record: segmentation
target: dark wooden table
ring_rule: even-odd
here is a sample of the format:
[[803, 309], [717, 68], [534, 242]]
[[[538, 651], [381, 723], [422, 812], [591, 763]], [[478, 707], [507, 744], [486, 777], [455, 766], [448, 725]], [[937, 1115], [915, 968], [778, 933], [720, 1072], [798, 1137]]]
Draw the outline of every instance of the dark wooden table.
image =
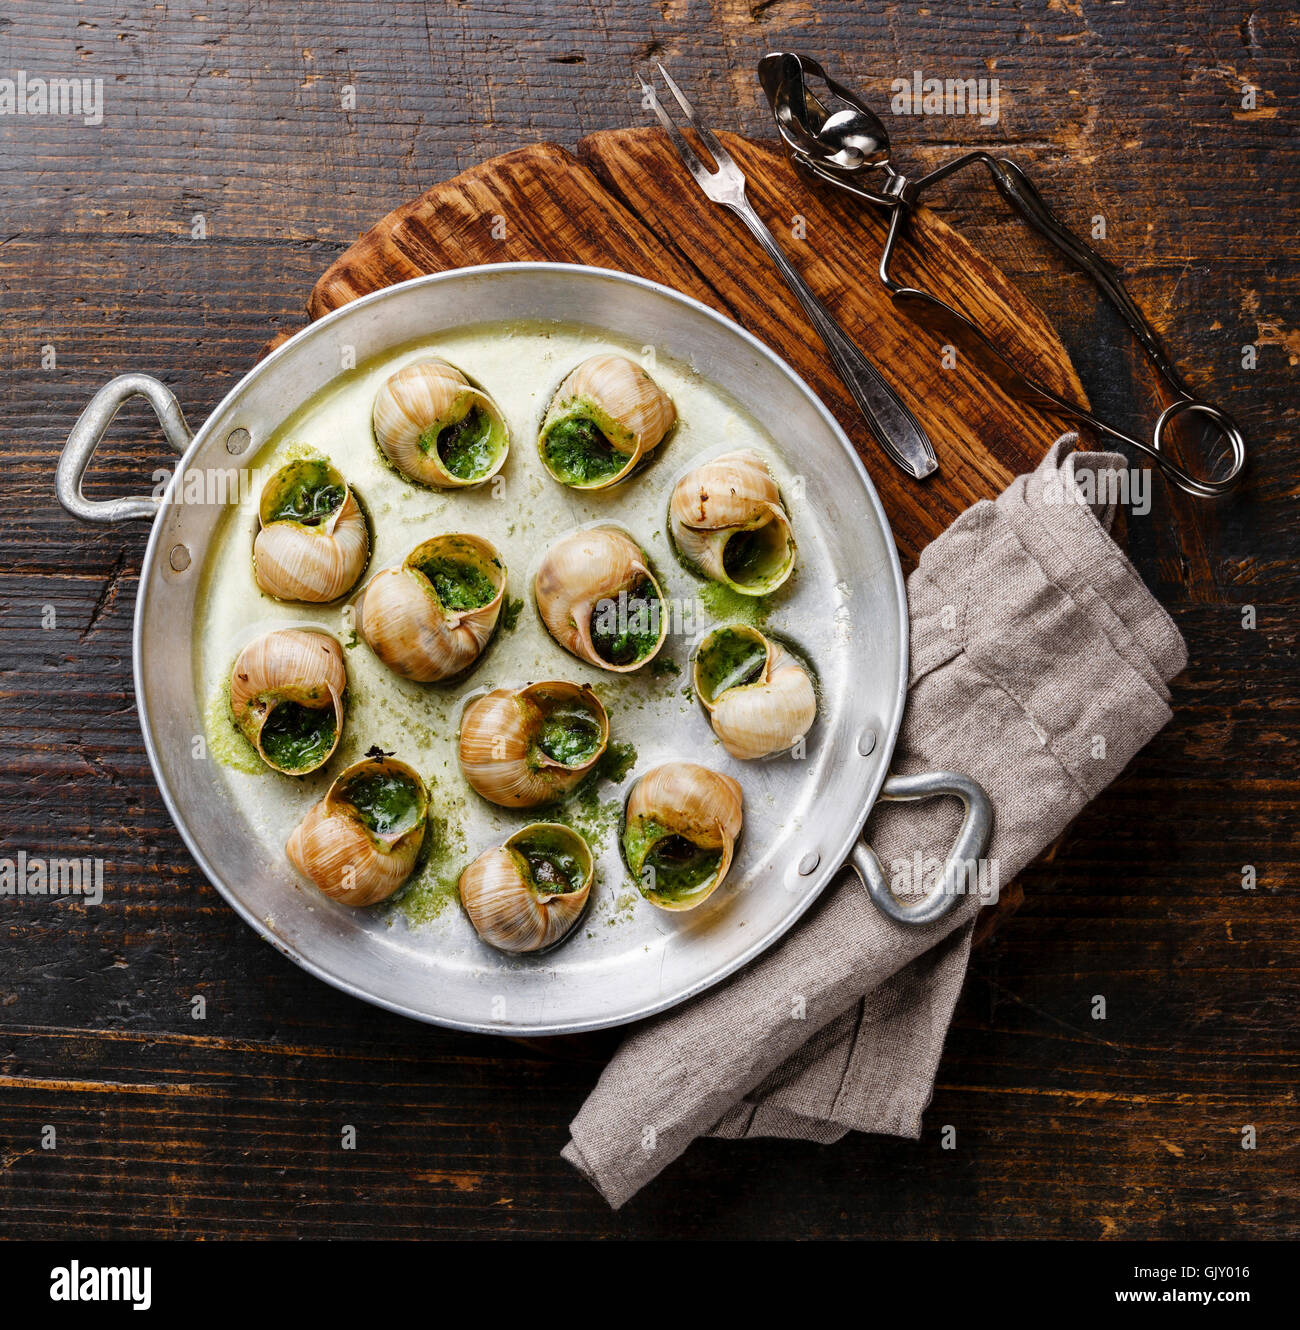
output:
[[[146, 6], [44, 0], [7, 5], [0, 21], [0, 75], [102, 77], [104, 121], [0, 115], [0, 228], [4, 548], [0, 569], [0, 803], [3, 855], [103, 855], [109, 867], [102, 907], [0, 898], [0, 1232], [11, 1236], [813, 1236], [1278, 1237], [1297, 1233], [1297, 921], [1295, 365], [1297, 360], [1296, 16], [1289, 5], [946, 4], [750, 3], [557, 3], [543, 19], [522, 2]], [[557, 1156], [597, 1067], [398, 1020], [319, 985], [254, 937], [197, 871], [166, 815], [141, 749], [129, 665], [132, 608], [146, 529], [78, 526], [53, 501], [54, 459], [80, 407], [113, 372], [141, 368], [170, 382], [196, 423], [246, 370], [270, 335], [301, 323], [303, 298], [322, 269], [369, 223], [431, 182], [498, 151], [637, 121], [628, 68], [657, 56], [688, 77], [715, 119], [757, 135], [768, 131], [753, 72], [758, 55], [782, 44], [817, 52], [884, 103], [896, 76], [997, 77], [1000, 122], [937, 116], [893, 121], [904, 153], [925, 164], [977, 143], [1015, 152], [1069, 219], [1105, 218], [1104, 249], [1121, 264], [1196, 385], [1240, 417], [1255, 451], [1248, 483], [1218, 506], [1158, 493], [1151, 515], [1128, 521], [1132, 554], [1187, 634], [1192, 665], [1175, 687], [1176, 719], [1078, 823], [1054, 860], [1027, 873], [1023, 909], [975, 959], [920, 1143], [856, 1137], [836, 1146], [703, 1143], [617, 1216]], [[1150, 405], [1122, 338], [1091, 295], [973, 183], [942, 211], [999, 260], [1057, 320], [1097, 405], [1135, 421]], [[144, 410], [124, 416], [97, 464], [94, 494], [131, 491], [165, 456]], [[939, 1148], [944, 1124], [957, 1127], [957, 1149]]]

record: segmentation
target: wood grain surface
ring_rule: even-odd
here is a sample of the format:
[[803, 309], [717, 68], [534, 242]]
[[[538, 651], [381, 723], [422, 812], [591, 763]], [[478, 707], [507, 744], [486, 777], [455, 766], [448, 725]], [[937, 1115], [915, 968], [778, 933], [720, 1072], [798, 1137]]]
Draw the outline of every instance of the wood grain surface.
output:
[[[431, 3], [159, 6], [45, 0], [8, 5], [0, 19], [0, 73], [103, 78], [103, 119], [0, 116], [0, 415], [7, 485], [0, 584], [0, 792], [4, 853], [103, 855], [108, 883], [101, 907], [0, 898], [0, 1231], [9, 1236], [1295, 1237], [1298, 1228], [1296, 818], [1296, 401], [1297, 16], [1279, 0], [1255, 5], [968, 4], [632, 3], [620, 6]], [[1169, 727], [1082, 817], [1055, 858], [1023, 875], [1024, 906], [974, 960], [921, 1141], [702, 1143], [617, 1216], [557, 1157], [596, 1066], [412, 1024], [339, 996], [259, 942], [201, 877], [167, 817], [143, 756], [130, 679], [131, 614], [146, 529], [79, 527], [52, 500], [54, 460], [79, 410], [109, 375], [131, 367], [160, 375], [199, 422], [277, 333], [300, 325], [304, 292], [377, 219], [437, 181], [519, 146], [579, 141], [636, 120], [631, 67], [663, 58], [717, 125], [762, 138], [768, 122], [752, 71], [766, 48], [807, 49], [887, 108], [894, 77], [998, 77], [999, 123], [945, 115], [890, 120], [896, 151], [919, 170], [973, 145], [1010, 151], [1076, 227], [1105, 219], [1104, 252], [1122, 267], [1194, 385], [1240, 417], [1253, 449], [1251, 474], [1235, 497], [1211, 506], [1155, 488], [1151, 513], [1128, 520], [1131, 556], [1176, 617], [1192, 652]], [[935, 211], [999, 264], [1055, 322], [1095, 406], [1131, 422], [1150, 419], [1151, 385], [1104, 307], [1013, 221], [985, 184], [961, 183]], [[90, 493], [142, 491], [166, 453], [144, 411], [126, 412], [98, 457]], [[693, 263], [681, 236], [660, 238], [673, 263]]]

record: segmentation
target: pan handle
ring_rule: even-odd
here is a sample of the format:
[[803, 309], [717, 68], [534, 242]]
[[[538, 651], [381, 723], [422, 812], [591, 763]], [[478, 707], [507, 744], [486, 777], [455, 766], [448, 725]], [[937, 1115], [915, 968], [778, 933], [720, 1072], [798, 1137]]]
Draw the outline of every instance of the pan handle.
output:
[[73, 515], [86, 521], [110, 523], [133, 519], [154, 519], [159, 503], [153, 496], [126, 497], [100, 501], [86, 499], [81, 488], [85, 472], [101, 439], [124, 404], [132, 397], [143, 396], [151, 403], [170, 445], [179, 453], [183, 453], [190, 443], [192, 435], [177, 401], [171, 390], [158, 380], [142, 373], [131, 373], [117, 376], [98, 391], [84, 410], [69, 435], [58, 464], [55, 490], [61, 503]]
[[993, 804], [980, 784], [968, 776], [952, 772], [934, 772], [908, 776], [889, 775], [878, 798], [887, 801], [909, 801], [949, 795], [960, 799], [965, 809], [963, 821], [943, 869], [941, 879], [929, 894], [914, 904], [905, 903], [892, 893], [876, 854], [864, 840], [857, 840], [849, 858], [877, 908], [896, 922], [909, 925], [929, 924], [945, 916], [961, 898], [969, 870], [986, 850], [993, 828]]

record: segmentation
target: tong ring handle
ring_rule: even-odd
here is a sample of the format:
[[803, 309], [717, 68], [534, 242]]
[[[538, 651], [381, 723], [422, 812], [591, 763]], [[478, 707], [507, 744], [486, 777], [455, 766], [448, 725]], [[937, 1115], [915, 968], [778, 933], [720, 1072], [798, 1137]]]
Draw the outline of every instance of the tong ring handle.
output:
[[[899, 207], [892, 222], [880, 269], [881, 278], [895, 297], [906, 292], [890, 277], [889, 266], [902, 219], [929, 186], [977, 162], [987, 167], [1001, 196], [1019, 212], [1022, 218], [1098, 286], [1134, 334], [1146, 356], [1175, 398], [1158, 418], [1149, 443], [1135, 438], [1033, 379], [968, 318], [932, 296], [928, 300], [960, 324], [992, 353], [992, 370], [1001, 378], [1016, 381], [1102, 432], [1140, 449], [1181, 489], [1196, 497], [1219, 497], [1234, 486], [1245, 467], [1247, 448], [1242, 432], [1232, 417], [1216, 406], [1193, 397], [1162, 345], [1159, 337], [1128, 292], [1118, 269], [1057, 217], [1024, 171], [1011, 159], [995, 157], [981, 150], [965, 154], [927, 174], [907, 189], [907, 208]], [[1232, 465], [1225, 475], [1214, 480], [1191, 474], [1163, 449], [1165, 431], [1174, 419], [1187, 412], [1199, 414], [1224, 438], [1232, 454]]]
[[[1240, 429], [1231, 416], [1212, 404], [1194, 398], [1184, 398], [1175, 401], [1162, 412], [1156, 422], [1149, 445], [1134, 440], [1175, 483], [1186, 492], [1199, 497], [1216, 497], [1225, 493], [1236, 483], [1246, 463], [1246, 444]], [[1186, 413], [1200, 415], [1225, 438], [1232, 455], [1232, 466], [1226, 475], [1212, 480], [1194, 476], [1177, 463], [1163, 449], [1164, 432], [1175, 418]]]

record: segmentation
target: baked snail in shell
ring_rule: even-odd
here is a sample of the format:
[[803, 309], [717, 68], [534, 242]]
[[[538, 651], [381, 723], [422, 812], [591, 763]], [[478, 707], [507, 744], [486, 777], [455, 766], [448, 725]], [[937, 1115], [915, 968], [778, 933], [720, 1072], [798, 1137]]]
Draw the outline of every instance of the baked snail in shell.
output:
[[556, 540], [548, 549], [535, 576], [534, 589], [539, 612], [548, 631], [561, 646], [588, 663], [610, 672], [625, 673], [638, 669], [652, 659], [662, 646], [668, 630], [668, 615], [659, 586], [636, 542], [618, 527], [600, 526], [577, 530]]
[[628, 797], [621, 843], [625, 860], [644, 898], [662, 909], [677, 911], [693, 909], [705, 901], [727, 876], [743, 821], [742, 789], [733, 778], [693, 763], [671, 763], [654, 768], [639, 779]]
[[244, 646], [232, 666], [229, 694], [231, 712], [237, 725], [268, 766], [285, 775], [305, 775], [320, 768], [335, 752], [342, 735], [347, 674], [339, 642], [322, 632], [284, 628], [267, 634]]
[[731, 757], [749, 761], [790, 750], [808, 731], [816, 715], [816, 698], [810, 675], [788, 650], [751, 626], [739, 624], [713, 629], [695, 651], [692, 670], [693, 691], [707, 712], [713, 729]]
[[479, 937], [496, 949], [513, 953], [534, 952], [553, 947], [570, 933], [585, 909], [594, 877], [594, 857], [582, 836], [562, 824], [536, 823], [517, 831], [500, 846], [485, 851], [462, 872], [458, 885], [461, 901]]
[[578, 784], [594, 768], [608, 745], [609, 721], [604, 707], [591, 688], [563, 681], [543, 681], [518, 689], [499, 688], [471, 701], [463, 713], [458, 748], [459, 763], [467, 782], [483, 797], [500, 807], [527, 808], [549, 803]]
[[428, 796], [423, 780], [412, 768], [389, 757], [368, 757], [348, 767], [331, 785], [322, 799], [313, 806], [290, 836], [285, 852], [295, 868], [326, 895], [351, 906], [367, 906], [388, 898], [408, 879], [416, 864], [425, 833]]
[[440, 358], [432, 357], [410, 363], [387, 378], [377, 393], [372, 410], [372, 425], [375, 441], [386, 458], [399, 472], [418, 483], [441, 489], [460, 488], [483, 484], [500, 470], [509, 450], [509, 431], [500, 408], [489, 395], [469, 382], [461, 371]]
[[254, 577], [259, 589], [282, 601], [329, 603], [350, 591], [364, 571], [370, 551], [366, 520], [355, 496], [341, 474], [324, 458], [305, 458], [286, 463], [266, 482], [259, 500], [259, 528], [253, 547]]
[[571, 371], [558, 388], [543, 419], [537, 446], [543, 464], [555, 479], [571, 488], [590, 490], [605, 489], [620, 482], [662, 441], [677, 419], [674, 403], [638, 364], [621, 355], [604, 353], [590, 357]]
[[680, 553], [707, 577], [747, 596], [762, 596], [776, 590], [790, 577], [795, 565], [796, 547], [790, 522], [776, 482], [762, 457], [749, 449], [722, 455], [691, 470], [675, 485], [669, 505], [669, 530]]
[[495, 547], [482, 537], [466, 534], [446, 534], [433, 537], [416, 546], [400, 565], [379, 572], [366, 586], [356, 605], [356, 630], [383, 663], [403, 678], [418, 682], [438, 682], [458, 676], [475, 663], [491, 636], [501, 613], [506, 582], [506, 568]]

